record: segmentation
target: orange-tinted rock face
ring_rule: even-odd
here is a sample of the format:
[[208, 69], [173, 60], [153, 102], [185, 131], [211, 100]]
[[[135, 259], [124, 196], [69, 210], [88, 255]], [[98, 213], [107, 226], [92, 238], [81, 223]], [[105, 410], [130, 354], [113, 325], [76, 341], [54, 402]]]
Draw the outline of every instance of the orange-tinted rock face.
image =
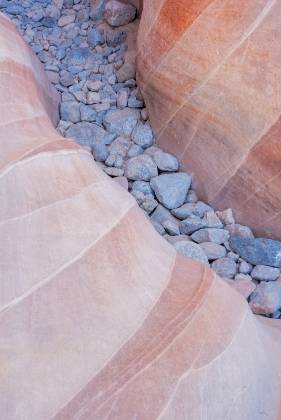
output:
[[0, 417], [6, 420], [86, 419], [93, 420], [140, 420], [225, 419], [276, 419], [280, 400], [280, 333], [272, 327], [263, 325], [250, 311], [247, 302], [208, 269], [189, 259], [176, 255], [174, 248], [156, 233], [131, 196], [100, 170], [90, 154], [72, 142], [59, 137], [51, 122], [56, 119], [57, 96], [50, 86], [41, 67], [8, 21], [0, 15], [0, 93], [1, 99], [0, 130], [1, 163], [0, 186], [0, 235], [1, 241], [0, 264]]
[[281, 97], [280, 93], [281, 79], [281, 51], [277, 40], [281, 34], [281, 1], [255, 0], [251, 1], [237, 0], [216, 1], [206, 0], [145, 0], [138, 42], [138, 58], [139, 78], [149, 111], [151, 121], [157, 134], [159, 144], [179, 157], [185, 169], [194, 173], [200, 196], [219, 209], [233, 207], [237, 220], [252, 227], [256, 233], [281, 239]]

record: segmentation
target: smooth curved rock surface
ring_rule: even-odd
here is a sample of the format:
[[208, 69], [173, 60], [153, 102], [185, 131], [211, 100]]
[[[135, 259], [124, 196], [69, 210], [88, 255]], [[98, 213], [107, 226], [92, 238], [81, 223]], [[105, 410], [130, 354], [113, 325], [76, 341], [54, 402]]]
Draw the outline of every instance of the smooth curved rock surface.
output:
[[237, 220], [253, 228], [257, 234], [281, 239], [281, 97], [280, 93], [281, 77], [281, 51], [277, 40], [281, 33], [281, 0], [276, 0], [195, 0], [144, 0], [144, 5], [138, 40], [138, 78], [160, 146], [178, 156], [184, 169], [195, 174], [199, 195], [218, 209], [233, 207]]
[[12, 24], [0, 15], [0, 91], [1, 95], [0, 134], [1, 157], [0, 192], [0, 232], [1, 242], [0, 265], [0, 406], [1, 418], [6, 420], [85, 419], [170, 419], [245, 419], [276, 419], [280, 403], [280, 333], [277, 328], [280, 324], [265, 325], [250, 312], [247, 302], [207, 268], [194, 261], [176, 254], [175, 250], [155, 232], [131, 196], [120, 186], [104, 174], [94, 162], [91, 154], [70, 140], [61, 139], [50, 121], [55, 121], [58, 99], [48, 82], [41, 67], [17, 34]]

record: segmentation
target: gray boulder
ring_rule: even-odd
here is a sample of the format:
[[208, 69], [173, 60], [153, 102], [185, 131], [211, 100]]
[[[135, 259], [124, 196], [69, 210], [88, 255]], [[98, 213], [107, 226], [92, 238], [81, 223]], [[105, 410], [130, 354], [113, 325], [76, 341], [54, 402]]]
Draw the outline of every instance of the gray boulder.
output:
[[138, 123], [134, 129], [132, 133], [132, 138], [133, 142], [144, 149], [149, 147], [152, 146], [154, 139], [152, 130], [149, 124], [146, 124]]
[[101, 45], [104, 44], [105, 41], [104, 32], [94, 28], [88, 32], [87, 40], [89, 45], [91, 48], [95, 48], [97, 45]]
[[126, 4], [117, 0], [109, 0], [106, 4], [105, 6], [104, 17], [108, 24], [114, 27], [125, 25], [131, 22], [136, 16], [136, 8], [131, 4]]
[[175, 173], [171, 174], [163, 174], [159, 176], [152, 179], [150, 183], [151, 187], [155, 194], [159, 202], [169, 209], [173, 209], [179, 207], [184, 203], [186, 196], [191, 184], [191, 176], [185, 173]]
[[74, 101], [67, 101], [61, 103], [60, 108], [61, 119], [66, 121], [70, 121], [74, 123], [78, 123], [79, 122], [81, 117], [80, 112], [80, 105], [78, 102]]
[[138, 111], [127, 108], [120, 110], [119, 109], [113, 110], [109, 110], [106, 114], [103, 121], [105, 127], [109, 132], [114, 133], [120, 135], [130, 136], [138, 121], [139, 113]]
[[197, 231], [192, 234], [191, 236], [194, 241], [199, 243], [206, 242], [212, 242], [217, 244], [221, 244], [225, 242], [229, 237], [229, 233], [227, 230], [215, 228], [205, 228]]
[[232, 278], [236, 275], [237, 269], [237, 267], [235, 261], [230, 258], [224, 257], [218, 259], [212, 263], [212, 267], [217, 274], [222, 277], [228, 278]]
[[66, 136], [75, 140], [80, 144], [84, 146], [89, 146], [93, 150], [95, 144], [99, 144], [104, 138], [106, 133], [103, 128], [93, 123], [85, 122], [81, 122], [73, 125], [66, 131]]
[[237, 253], [241, 257], [248, 262], [254, 265], [265, 265], [280, 268], [281, 266], [281, 242], [269, 239], [263, 238], [259, 238], [253, 239], [236, 236], [231, 238], [229, 243], [232, 250]]
[[253, 269], [251, 273], [252, 278], [256, 280], [263, 281], [276, 281], [280, 274], [280, 270], [278, 268], [261, 265], [256, 265]]
[[179, 224], [181, 234], [186, 234], [188, 235], [193, 233], [200, 229], [202, 229], [206, 227], [206, 225], [203, 220], [200, 217], [192, 215], [186, 219], [180, 222], [180, 226]]
[[268, 315], [273, 313], [281, 308], [281, 284], [276, 282], [261, 282], [256, 288], [252, 294], [251, 293], [249, 304], [252, 310], [255, 314]]
[[144, 154], [129, 159], [126, 163], [125, 168], [125, 175], [128, 179], [133, 180], [139, 180], [148, 181], [153, 177], [157, 176], [158, 172], [156, 165], [150, 156]]
[[207, 266], [209, 266], [208, 259], [206, 255], [199, 245], [194, 243], [190, 241], [179, 241], [174, 244], [175, 249], [178, 253], [196, 260]]
[[211, 242], [202, 242], [204, 243], [200, 243], [200, 245], [204, 252], [207, 256], [209, 260], [214, 260], [225, 257], [226, 253], [226, 248], [221, 245]]
[[179, 168], [179, 163], [177, 158], [173, 155], [169, 153], [166, 153], [162, 151], [158, 151], [153, 154], [153, 158], [159, 170], [164, 171], [173, 172], [178, 170]]

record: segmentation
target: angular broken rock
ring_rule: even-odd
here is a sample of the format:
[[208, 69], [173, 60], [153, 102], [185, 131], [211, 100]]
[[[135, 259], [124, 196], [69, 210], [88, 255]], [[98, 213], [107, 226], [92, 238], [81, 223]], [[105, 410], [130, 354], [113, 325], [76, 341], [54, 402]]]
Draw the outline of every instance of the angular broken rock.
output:
[[179, 227], [177, 223], [168, 219], [162, 223], [162, 224], [167, 233], [172, 236], [180, 235]]
[[125, 170], [125, 175], [128, 179], [133, 180], [139, 180], [148, 181], [152, 178], [157, 176], [158, 172], [157, 167], [155, 163], [150, 156], [143, 154], [132, 158], [126, 161]]
[[234, 260], [230, 258], [225, 257], [223, 258], [218, 259], [212, 263], [212, 267], [220, 277], [232, 278], [236, 275], [237, 269], [236, 264]]
[[197, 231], [198, 230], [206, 227], [206, 223], [200, 217], [192, 215], [186, 219], [180, 222], [180, 230], [181, 234], [191, 234]]
[[130, 136], [138, 121], [139, 112], [135, 110], [127, 108], [120, 110], [119, 109], [113, 110], [109, 110], [106, 114], [103, 121], [105, 128], [110, 132], [115, 134], [120, 135]]
[[61, 119], [66, 121], [70, 121], [73, 123], [77, 123], [79, 122], [81, 117], [80, 114], [80, 104], [76, 101], [67, 101], [61, 103], [60, 108]]
[[223, 224], [222, 223], [214, 211], [212, 210], [213, 211], [208, 211], [204, 214], [203, 221], [204, 221], [206, 226], [210, 228], [223, 228]]
[[221, 245], [211, 242], [202, 242], [204, 243], [200, 243], [200, 247], [202, 248], [204, 252], [207, 256], [208, 260], [214, 260], [225, 257], [226, 253], [226, 248]]
[[206, 242], [212, 242], [220, 245], [221, 244], [225, 242], [229, 237], [229, 233], [227, 230], [216, 228], [203, 228], [193, 233], [191, 236], [194, 241], [199, 243]]
[[250, 228], [249, 227], [238, 224], [229, 224], [224, 227], [229, 231], [231, 237], [234, 236], [238, 236], [244, 238], [248, 238], [253, 239], [254, 237], [254, 236]]
[[245, 260], [250, 263], [254, 265], [265, 265], [280, 268], [281, 266], [281, 242], [269, 239], [263, 238], [255, 238], [257, 239], [246, 238], [235, 236], [237, 237], [231, 237], [229, 242], [232, 250], [233, 250], [238, 254]]
[[233, 215], [232, 208], [231, 210], [230, 208], [223, 211], [217, 211], [216, 213], [219, 218], [223, 223], [224, 225], [235, 224], [235, 220]]
[[179, 222], [165, 207], [160, 204], [159, 204], [156, 209], [151, 216], [151, 220], [160, 223], [161, 225], [167, 220], [169, 220], [174, 223], [179, 224]]
[[131, 4], [126, 4], [117, 0], [109, 0], [106, 4], [105, 6], [104, 17], [108, 24], [114, 27], [125, 25], [131, 22], [135, 18], [136, 14], [136, 8]]
[[252, 310], [256, 314], [269, 315], [281, 308], [281, 284], [274, 282], [261, 282], [256, 288], [252, 294], [251, 293], [249, 304]]
[[159, 170], [163, 171], [172, 172], [177, 171], [179, 168], [179, 163], [177, 158], [173, 155], [169, 153], [166, 153], [162, 151], [158, 151], [153, 154], [153, 158]]
[[174, 244], [174, 246], [178, 253], [185, 256], [192, 258], [198, 261], [207, 266], [209, 266], [208, 259], [206, 255], [199, 245], [194, 243], [190, 241], [179, 241]]
[[134, 129], [132, 133], [132, 138], [133, 142], [144, 149], [148, 148], [148, 147], [152, 146], [154, 139], [152, 130], [149, 124], [145, 123], [147, 124], [138, 123]]
[[93, 123], [85, 122], [81, 122], [73, 125], [66, 131], [66, 136], [75, 140], [81, 145], [89, 146], [93, 148], [95, 143], [100, 141], [104, 138], [106, 133], [104, 129], [98, 125]]
[[159, 202], [163, 204], [166, 208], [171, 209], [177, 208], [183, 204], [185, 200], [188, 190], [191, 184], [191, 176], [185, 173], [175, 173], [171, 174], [163, 174], [156, 177], [152, 179], [150, 183], [151, 187], [155, 194]]
[[183, 220], [193, 215], [193, 212], [195, 207], [195, 203], [186, 203], [179, 207], [171, 210], [171, 213], [176, 217], [181, 220]]

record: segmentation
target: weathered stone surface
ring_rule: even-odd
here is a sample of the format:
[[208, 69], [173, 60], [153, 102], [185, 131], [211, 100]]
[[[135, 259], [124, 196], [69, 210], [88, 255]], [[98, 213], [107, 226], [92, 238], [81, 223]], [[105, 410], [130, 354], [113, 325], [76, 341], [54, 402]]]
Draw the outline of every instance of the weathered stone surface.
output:
[[223, 223], [224, 225], [235, 224], [235, 220], [233, 214], [232, 209], [227, 209], [223, 211], [217, 211], [216, 213], [217, 215]]
[[191, 234], [201, 229], [206, 227], [206, 223], [200, 217], [196, 216], [191, 216], [186, 219], [180, 222], [180, 232], [183, 234]]
[[165, 207], [169, 209], [173, 209], [181, 206], [184, 202], [189, 188], [191, 184], [191, 178], [188, 174], [184, 173], [175, 173], [171, 174], [163, 174], [156, 177], [152, 179], [150, 183], [151, 187], [160, 203], [162, 203]]
[[[178, 156], [181, 161], [182, 169], [196, 176], [199, 196], [218, 209], [232, 208], [238, 222], [252, 228], [257, 235], [281, 239], [281, 226], [280, 221], [281, 198], [280, 164], [281, 148], [280, 137], [281, 97], [278, 90], [281, 83], [281, 72], [273, 70], [280, 67], [279, 45], [273, 41], [280, 30], [280, 6], [278, 2], [231, 0], [219, 10], [211, 1], [149, 0], [144, 2], [144, 6], [138, 41], [138, 78], [150, 115], [150, 120], [161, 148]], [[247, 27], [249, 31], [253, 47], [244, 54], [248, 37]], [[254, 76], [260, 68], [264, 68], [264, 80]], [[240, 60], [244, 56], [242, 68]]]
[[237, 268], [236, 264], [234, 260], [230, 258], [225, 257], [223, 258], [218, 259], [212, 263], [212, 267], [220, 277], [233, 278], [237, 272]]
[[114, 133], [120, 135], [130, 136], [138, 121], [138, 112], [129, 108], [125, 108], [121, 110], [111, 110], [106, 113], [104, 120], [104, 124], [106, 128], [109, 132]]
[[273, 240], [262, 238], [258, 238], [254, 239], [239, 237], [232, 237], [230, 240], [230, 244], [231, 248], [245, 260], [250, 263], [254, 265], [266, 265], [274, 267], [281, 268], [281, 242]]
[[204, 242], [213, 242], [219, 244], [221, 244], [225, 242], [229, 237], [229, 233], [227, 230], [214, 228], [204, 228], [206, 229], [201, 229], [193, 233], [191, 236], [194, 241], [199, 243]]
[[207, 227], [212, 228], [223, 228], [223, 225], [218, 217], [215, 213], [214, 211], [207, 211], [204, 215], [203, 219], [202, 219]]
[[251, 270], [251, 274], [252, 278], [261, 281], [273, 281], [277, 280], [280, 274], [280, 270], [277, 268], [261, 265], [256, 265], [252, 271]]
[[90, 47], [94, 48], [98, 45], [100, 45], [104, 43], [105, 42], [105, 38], [103, 32], [95, 28], [92, 29], [92, 30], [88, 32], [87, 40]]
[[161, 224], [167, 220], [169, 220], [175, 223], [179, 224], [179, 223], [176, 218], [172, 216], [170, 212], [164, 207], [160, 204], [159, 204], [156, 209], [153, 213], [150, 220], [155, 221]]
[[101, 127], [95, 124], [87, 122], [80, 122], [82, 123], [73, 124], [66, 132], [66, 137], [76, 140], [79, 144], [88, 146], [93, 147], [96, 141], [100, 141], [104, 138], [105, 134], [105, 130]]
[[226, 253], [226, 248], [218, 244], [211, 242], [202, 242], [204, 243], [200, 243], [200, 245], [204, 252], [207, 256], [208, 260], [214, 260], [225, 257]]
[[190, 241], [179, 241], [174, 244], [175, 249], [178, 253], [185, 256], [192, 258], [198, 261], [207, 266], [209, 266], [208, 259], [206, 255], [199, 245], [194, 243]]
[[153, 137], [153, 133], [151, 128], [149, 124], [146, 124], [138, 123], [134, 129], [132, 133], [132, 139], [134, 143], [138, 145], [144, 149], [152, 146], [154, 140]]
[[253, 312], [257, 314], [268, 315], [276, 311], [281, 308], [281, 284], [274, 282], [261, 282], [256, 288], [252, 294], [251, 293], [249, 304]]
[[171, 210], [171, 213], [176, 217], [181, 220], [183, 220], [187, 218], [192, 215], [195, 207], [195, 204], [193, 203], [186, 203], [179, 207]]
[[225, 226], [225, 229], [229, 230], [230, 236], [238, 236], [244, 238], [250, 238], [250, 239], [254, 238], [254, 236], [250, 228], [249, 227], [238, 224], [229, 224]]
[[79, 122], [81, 117], [80, 114], [80, 106], [78, 102], [74, 101], [69, 101], [61, 103], [60, 107], [61, 119], [66, 121], [70, 121], [74, 123], [78, 123]]
[[148, 181], [153, 177], [157, 176], [158, 171], [156, 165], [150, 156], [146, 155], [140, 155], [130, 159], [126, 162], [125, 171], [125, 175], [128, 179], [133, 180], [139, 180]]
[[126, 4], [117, 0], [109, 0], [106, 4], [105, 6], [104, 17], [106, 19], [107, 23], [114, 27], [125, 25], [129, 23], [135, 18], [136, 14], [136, 8], [131, 4]]
[[173, 236], [178, 235], [180, 235], [179, 227], [177, 223], [170, 220], [165, 220], [162, 224], [164, 228], [168, 234]]
[[164, 171], [173, 172], [178, 170], [179, 168], [179, 163], [176, 157], [171, 154], [163, 152], [164, 151], [160, 151], [153, 154], [153, 158], [159, 170]]

